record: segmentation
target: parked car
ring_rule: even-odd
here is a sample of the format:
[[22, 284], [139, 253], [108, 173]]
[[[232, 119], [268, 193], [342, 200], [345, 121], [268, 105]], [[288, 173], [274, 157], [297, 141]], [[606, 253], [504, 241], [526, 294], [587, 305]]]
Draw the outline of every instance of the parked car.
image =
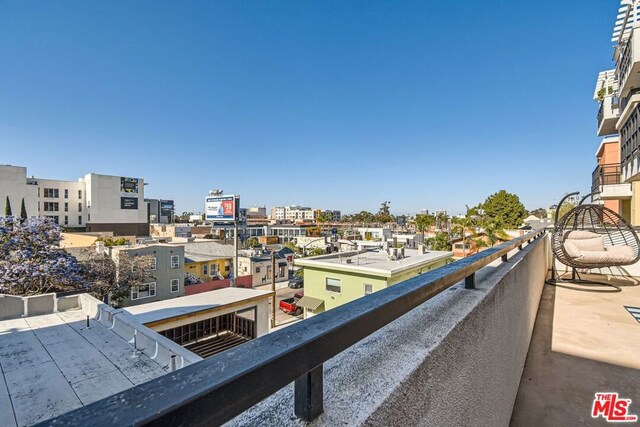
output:
[[290, 279], [288, 284], [289, 288], [294, 289], [299, 289], [303, 287], [303, 278], [301, 277], [294, 277]]
[[297, 292], [293, 297], [281, 300], [279, 304], [279, 309], [285, 313], [297, 316], [301, 315], [303, 312], [303, 308], [296, 305], [298, 300], [303, 297], [304, 293], [302, 292]]

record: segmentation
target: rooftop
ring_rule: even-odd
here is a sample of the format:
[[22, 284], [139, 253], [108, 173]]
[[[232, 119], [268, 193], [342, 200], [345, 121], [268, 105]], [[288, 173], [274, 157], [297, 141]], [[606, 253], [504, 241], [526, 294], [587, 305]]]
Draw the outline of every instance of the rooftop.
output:
[[158, 322], [179, 316], [189, 315], [206, 311], [211, 311], [226, 306], [242, 302], [246, 302], [257, 299], [265, 298], [271, 295], [272, 291], [264, 291], [252, 289], [238, 288], [227, 288], [186, 296], [123, 308], [123, 310], [134, 316], [136, 321], [146, 325]]
[[197, 242], [192, 242], [180, 243], [180, 246], [184, 246], [185, 256], [186, 262], [193, 262], [206, 261], [216, 259], [226, 259], [234, 256], [234, 249], [233, 245], [226, 245], [215, 242], [207, 241], [199, 241]]
[[0, 426], [21, 426], [34, 424], [117, 393], [160, 376], [168, 371], [144, 354], [134, 354], [132, 346], [110, 329], [99, 322], [91, 319], [87, 328], [86, 315], [80, 309], [64, 312], [0, 321]]
[[427, 265], [440, 260], [452, 257], [454, 253], [446, 251], [428, 251], [422, 254], [419, 250], [404, 249], [405, 256], [397, 260], [389, 259], [388, 253], [381, 249], [376, 250], [372, 250], [341, 252], [296, 260], [296, 265], [307, 267], [311, 267], [326, 268], [334, 270], [356, 272], [363, 272], [390, 277], [403, 271]]

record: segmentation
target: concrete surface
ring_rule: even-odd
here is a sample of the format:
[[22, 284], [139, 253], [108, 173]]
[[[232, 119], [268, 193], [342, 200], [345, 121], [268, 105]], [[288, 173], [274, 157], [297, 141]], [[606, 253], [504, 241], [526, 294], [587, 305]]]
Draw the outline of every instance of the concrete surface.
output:
[[[468, 290], [460, 283], [398, 319], [324, 364], [324, 413], [310, 425], [319, 426], [350, 425], [400, 426], [411, 425], [460, 425], [501, 426], [509, 423], [518, 388], [548, 264], [548, 239], [544, 238], [524, 247], [523, 251], [513, 251], [507, 263], [496, 262], [476, 274], [477, 290]], [[304, 425], [293, 414], [293, 388], [291, 384], [229, 422], [232, 426], [275, 425], [281, 426]]]
[[592, 420], [591, 413], [595, 392], [618, 392], [621, 398], [632, 399], [632, 413], [640, 416], [640, 325], [623, 306], [640, 307], [640, 287], [637, 280], [589, 275], [584, 278], [607, 281], [621, 286], [621, 292], [588, 292], [584, 290], [612, 290], [605, 287], [586, 287], [572, 286], [576, 289], [546, 285], [543, 294], [532, 340], [511, 421], [512, 426], [531, 426], [608, 425], [602, 418]]
[[4, 321], [0, 323], [0, 426], [23, 426], [39, 422], [137, 385], [166, 373], [160, 365], [145, 355], [134, 351], [131, 345], [99, 322], [90, 319], [90, 327], [86, 328], [86, 314], [78, 310]]

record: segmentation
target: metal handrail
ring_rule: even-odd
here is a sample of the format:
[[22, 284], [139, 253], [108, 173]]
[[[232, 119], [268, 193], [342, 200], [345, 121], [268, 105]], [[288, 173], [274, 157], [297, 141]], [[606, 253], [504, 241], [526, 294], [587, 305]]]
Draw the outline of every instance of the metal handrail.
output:
[[295, 414], [306, 421], [311, 421], [322, 413], [322, 364], [411, 310], [464, 279], [466, 289], [475, 289], [475, 273], [498, 258], [506, 261], [509, 252], [537, 239], [545, 234], [545, 229], [540, 229], [481, 252], [384, 289], [282, 329], [268, 334], [214, 356], [42, 423], [42, 425], [65, 426], [160, 425], [219, 425], [233, 418], [295, 380]]

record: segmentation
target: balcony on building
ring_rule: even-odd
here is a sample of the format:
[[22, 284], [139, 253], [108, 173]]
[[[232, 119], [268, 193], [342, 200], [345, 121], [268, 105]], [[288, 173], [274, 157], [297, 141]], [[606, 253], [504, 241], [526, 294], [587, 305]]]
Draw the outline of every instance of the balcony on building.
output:
[[614, 96], [605, 96], [602, 101], [598, 113], [598, 128], [597, 135], [602, 136], [611, 135], [617, 133], [616, 124], [620, 116], [620, 114], [618, 98]]
[[[585, 277], [617, 284], [619, 291], [611, 293], [609, 287], [583, 289], [545, 285], [553, 261], [549, 231], [536, 230], [504, 244], [408, 280], [265, 335], [227, 351], [189, 365], [66, 413], [70, 408], [53, 408], [47, 425], [88, 425], [97, 420], [103, 425], [221, 425], [243, 426], [262, 425], [298, 426], [311, 419], [316, 426], [353, 425], [601, 425], [591, 417], [595, 393], [616, 391], [620, 398], [640, 402], [640, 341], [638, 337], [640, 310], [640, 266], [634, 265], [622, 270], [591, 270]], [[10, 363], [9, 387], [15, 387], [17, 365]], [[11, 399], [0, 399], [0, 404], [10, 405], [7, 413], [11, 414]], [[43, 396], [32, 395], [33, 402], [39, 402]], [[556, 264], [561, 274], [568, 269]], [[0, 363], [7, 356], [0, 350]], [[633, 405], [631, 413], [636, 415], [638, 406]]]
[[596, 166], [592, 174], [592, 192], [598, 194], [594, 200], [618, 200], [631, 199], [632, 195], [631, 189], [631, 185], [628, 183], [621, 182], [621, 167], [619, 163], [603, 164]]
[[632, 89], [640, 87], [640, 27], [635, 27], [628, 28], [620, 38], [620, 40], [614, 51], [614, 58], [616, 62], [616, 74], [620, 88], [619, 97], [625, 98]]
[[597, 135], [600, 136], [612, 135], [617, 133], [616, 125], [620, 116], [619, 100], [617, 96], [618, 88], [618, 84], [615, 75], [615, 70], [607, 70], [599, 73], [594, 92], [594, 99], [600, 103], [600, 107], [597, 115], [598, 125]]

